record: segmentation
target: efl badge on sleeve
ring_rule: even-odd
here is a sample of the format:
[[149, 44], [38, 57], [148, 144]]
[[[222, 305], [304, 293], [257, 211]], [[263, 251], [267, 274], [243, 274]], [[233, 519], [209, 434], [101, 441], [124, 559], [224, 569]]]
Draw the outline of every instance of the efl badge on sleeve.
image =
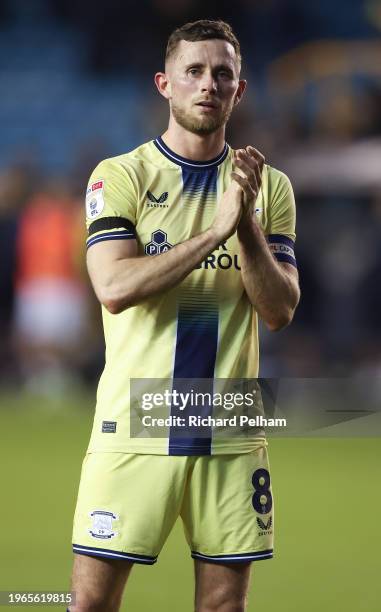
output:
[[117, 515], [116, 515], [111, 512], [99, 510], [96, 510], [90, 513], [90, 517], [92, 518], [92, 528], [88, 531], [93, 537], [101, 539], [110, 539], [118, 534], [113, 529], [113, 521], [118, 519]]
[[105, 203], [103, 194], [105, 181], [103, 180], [98, 180], [88, 186], [86, 193], [86, 214], [88, 219], [93, 219], [100, 215], [104, 208]]

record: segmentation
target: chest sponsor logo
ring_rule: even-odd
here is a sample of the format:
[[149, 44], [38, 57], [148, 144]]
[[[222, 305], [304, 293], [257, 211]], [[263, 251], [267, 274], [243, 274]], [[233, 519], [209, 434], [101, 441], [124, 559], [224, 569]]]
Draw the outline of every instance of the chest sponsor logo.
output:
[[171, 249], [173, 245], [167, 241], [167, 233], [160, 229], [153, 231], [151, 237], [151, 241], [145, 245], [145, 254], [151, 256], [157, 255], [166, 252]]
[[234, 253], [229, 253], [225, 242], [219, 245], [218, 249], [206, 257], [195, 269], [218, 269], [227, 270], [233, 268], [237, 270], [241, 269], [239, 265], [238, 254]]
[[[218, 249], [206, 257], [195, 269], [227, 270], [233, 268], [237, 270], [241, 269], [239, 265], [237, 253], [229, 253], [225, 242], [219, 245]], [[153, 256], [166, 252], [174, 246], [168, 241], [167, 233], [160, 229], [158, 229], [152, 232], [150, 242], [146, 243], [144, 247], [144, 251], [146, 255]]]
[[165, 204], [168, 198], [168, 192], [164, 192], [158, 197], [155, 196], [152, 192], [148, 190], [147, 193], [147, 197], [149, 201], [147, 203], [149, 207], [152, 207], [167, 208], [169, 204]]

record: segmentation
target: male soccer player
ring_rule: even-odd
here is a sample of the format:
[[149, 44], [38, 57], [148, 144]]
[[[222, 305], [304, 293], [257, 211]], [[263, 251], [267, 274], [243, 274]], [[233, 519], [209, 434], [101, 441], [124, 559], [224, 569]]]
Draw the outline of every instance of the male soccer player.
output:
[[[99, 384], [94, 424], [88, 451], [84, 460], [74, 522], [73, 545], [75, 556], [72, 584], [77, 599], [70, 612], [118, 611], [126, 581], [133, 563], [153, 564], [179, 514], [195, 561], [196, 612], [237, 612], [245, 610], [251, 562], [272, 557], [273, 502], [264, 434], [226, 439], [215, 436], [176, 436], [176, 428], [169, 425], [164, 439], [132, 434], [131, 413], [133, 380], [156, 379], [174, 381], [188, 379], [249, 379], [258, 376], [257, 316], [261, 317], [270, 330], [277, 330], [290, 323], [299, 298], [298, 279], [294, 254], [295, 224], [294, 198], [287, 176], [265, 164], [263, 156], [251, 145], [234, 152], [225, 142], [225, 126], [232, 111], [241, 99], [247, 83], [240, 79], [240, 46], [229, 25], [220, 21], [201, 20], [176, 29], [169, 38], [164, 71], [155, 75], [156, 87], [169, 102], [170, 118], [166, 133], [128, 153], [101, 162], [91, 176], [86, 196], [88, 227], [88, 270], [97, 296], [102, 305], [106, 348], [106, 365]], [[174, 406], [169, 406], [167, 415], [174, 414]], [[182, 609], [174, 601], [173, 610]]]

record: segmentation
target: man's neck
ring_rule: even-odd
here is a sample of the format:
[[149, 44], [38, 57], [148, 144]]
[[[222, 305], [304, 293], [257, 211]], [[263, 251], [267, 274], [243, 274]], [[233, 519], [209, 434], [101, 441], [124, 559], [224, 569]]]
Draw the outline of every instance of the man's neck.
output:
[[162, 136], [164, 143], [175, 153], [182, 157], [196, 161], [207, 161], [215, 158], [222, 152], [225, 142], [225, 131], [223, 127], [211, 134], [205, 135], [198, 135], [186, 130], [177, 124], [172, 125], [170, 124], [168, 129]]

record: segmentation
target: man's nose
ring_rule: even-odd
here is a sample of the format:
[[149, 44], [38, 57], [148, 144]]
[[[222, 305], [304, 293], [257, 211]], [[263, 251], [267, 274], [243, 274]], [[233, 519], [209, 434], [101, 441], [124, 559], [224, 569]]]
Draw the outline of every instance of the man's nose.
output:
[[201, 87], [202, 85], [202, 91], [206, 91], [211, 93], [215, 93], [217, 90], [217, 82], [212, 73], [206, 72], [205, 72], [203, 76], [202, 82]]

